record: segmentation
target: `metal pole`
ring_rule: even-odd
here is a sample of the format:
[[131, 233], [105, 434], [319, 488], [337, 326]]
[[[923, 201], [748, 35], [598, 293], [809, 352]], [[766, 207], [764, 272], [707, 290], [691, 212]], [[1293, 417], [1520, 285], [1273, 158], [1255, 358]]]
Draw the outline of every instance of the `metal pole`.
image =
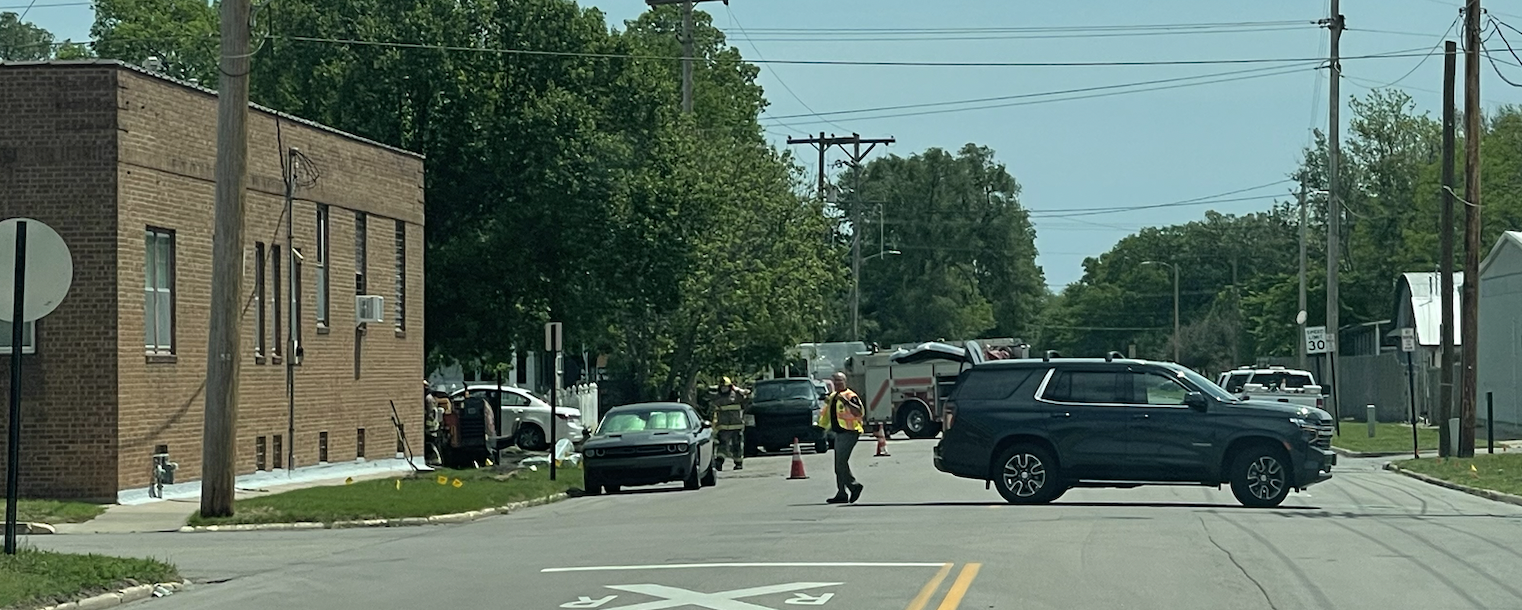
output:
[[1486, 392], [1487, 404], [1487, 439], [1488, 453], [1494, 454], [1495, 438], [1495, 434], [1493, 404], [1493, 392]]
[[[550, 399], [551, 409], [548, 425], [549, 429], [550, 457], [549, 463], [550, 481], [556, 480], [557, 471], [556, 466], [556, 448], [557, 436], [556, 432], [558, 415], [558, 393], [560, 389], [560, 349], [552, 350], [552, 386]], [[561, 341], [557, 337], [556, 346]]]
[[7, 436], [7, 489], [4, 540], [4, 552], [7, 556], [16, 554], [16, 545], [19, 477], [22, 367], [24, 332], [24, 313], [27, 223], [23, 220], [16, 225], [11, 341], [10, 402]]
[[[1298, 196], [1299, 204], [1299, 272], [1298, 312], [1305, 312], [1307, 308], [1307, 216], [1306, 189], [1302, 180]], [[1303, 340], [1306, 323], [1301, 321], [1298, 325], [1300, 332], [1297, 344], [1298, 368], [1305, 370], [1307, 362], [1307, 348]]]
[[862, 261], [861, 252], [861, 194], [860, 189], [862, 168], [859, 162], [861, 157], [860, 150], [860, 142], [858, 141], [852, 156], [855, 173], [852, 196], [852, 264], [853, 280], [852, 303], [852, 341], [860, 341], [859, 320], [860, 282]]
[[1174, 357], [1173, 359], [1176, 364], [1180, 361], [1180, 345], [1181, 341], [1180, 330], [1180, 287], [1179, 264], [1172, 264], [1174, 273], [1174, 309], [1173, 313], [1174, 323]]
[[247, 134], [250, 15], [250, 0], [223, 0], [220, 7], [220, 83], [218, 95], [217, 146], [213, 251], [213, 274], [207, 354], [207, 373], [203, 441], [201, 514], [206, 517], [232, 516], [235, 488], [239, 371], [242, 358], [240, 312], [243, 271], [244, 204], [247, 179]]
[[285, 352], [288, 417], [286, 469], [288, 476], [293, 476], [294, 467], [295, 425], [295, 382], [294, 377], [296, 354], [296, 325], [299, 319], [296, 307], [298, 300], [295, 290], [299, 284], [297, 277], [297, 257], [293, 241], [293, 228], [295, 167], [297, 149], [292, 147], [284, 152], [287, 161], [283, 163], [285, 174], [285, 195], [284, 206], [286, 249], [288, 260], [288, 278], [290, 285], [286, 288], [291, 302], [288, 307], [287, 334], [288, 345]]
[[1338, 195], [1339, 183], [1340, 141], [1340, 37], [1346, 23], [1340, 13], [1340, 0], [1330, 0], [1331, 13], [1328, 23], [1330, 34], [1330, 97], [1328, 131], [1328, 149], [1327, 268], [1327, 307], [1326, 326], [1331, 338], [1331, 351], [1327, 353], [1332, 390], [1330, 396], [1336, 431], [1340, 435], [1340, 385], [1338, 378], [1337, 355], [1340, 348], [1339, 298], [1340, 232], [1342, 204]]
[[1417, 428], [1418, 423], [1415, 396], [1413, 363], [1415, 352], [1406, 352], [1406, 359], [1409, 395], [1410, 415], [1410, 423], [1412, 432], [1413, 450], [1413, 457], [1419, 459], [1419, 444]]

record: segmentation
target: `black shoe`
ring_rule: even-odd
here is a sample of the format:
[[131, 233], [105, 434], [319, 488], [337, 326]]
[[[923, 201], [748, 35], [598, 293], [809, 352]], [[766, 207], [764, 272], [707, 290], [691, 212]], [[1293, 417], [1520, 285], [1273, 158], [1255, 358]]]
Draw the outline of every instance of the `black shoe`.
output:
[[723, 461], [716, 461], [713, 466], [714, 471], [723, 471]]
[[864, 488], [863, 484], [856, 483], [849, 487], [850, 493], [848, 500], [851, 503], [855, 503], [859, 498]]
[[828, 498], [825, 503], [832, 504], [839, 504], [848, 503], [849, 499], [846, 497], [838, 496]]

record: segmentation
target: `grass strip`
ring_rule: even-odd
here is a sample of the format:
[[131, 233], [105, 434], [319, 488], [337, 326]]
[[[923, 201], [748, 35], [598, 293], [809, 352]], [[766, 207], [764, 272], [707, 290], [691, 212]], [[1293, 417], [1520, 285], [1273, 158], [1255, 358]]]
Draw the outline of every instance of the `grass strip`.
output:
[[51, 605], [136, 585], [177, 581], [181, 580], [174, 566], [156, 560], [59, 553], [29, 549], [19, 549], [15, 556], [0, 555], [0, 607], [21, 607]]

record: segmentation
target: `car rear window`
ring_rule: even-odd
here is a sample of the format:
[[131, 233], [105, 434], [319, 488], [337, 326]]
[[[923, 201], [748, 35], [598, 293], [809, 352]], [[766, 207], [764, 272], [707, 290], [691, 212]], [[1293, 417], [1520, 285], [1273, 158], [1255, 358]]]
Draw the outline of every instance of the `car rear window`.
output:
[[963, 401], [995, 401], [1008, 399], [1021, 385], [1033, 375], [1035, 371], [1030, 369], [994, 369], [990, 370], [971, 370], [965, 379], [960, 382], [955, 394], [955, 399]]

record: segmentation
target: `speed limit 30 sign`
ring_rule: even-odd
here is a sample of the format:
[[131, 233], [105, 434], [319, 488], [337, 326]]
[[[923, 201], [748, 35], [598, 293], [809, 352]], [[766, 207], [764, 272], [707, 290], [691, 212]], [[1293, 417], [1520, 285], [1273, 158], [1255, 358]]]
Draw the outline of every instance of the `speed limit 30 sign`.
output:
[[1309, 354], [1318, 354], [1331, 352], [1334, 346], [1326, 331], [1326, 327], [1322, 326], [1315, 327], [1306, 327], [1304, 340], [1306, 345], [1306, 352]]

